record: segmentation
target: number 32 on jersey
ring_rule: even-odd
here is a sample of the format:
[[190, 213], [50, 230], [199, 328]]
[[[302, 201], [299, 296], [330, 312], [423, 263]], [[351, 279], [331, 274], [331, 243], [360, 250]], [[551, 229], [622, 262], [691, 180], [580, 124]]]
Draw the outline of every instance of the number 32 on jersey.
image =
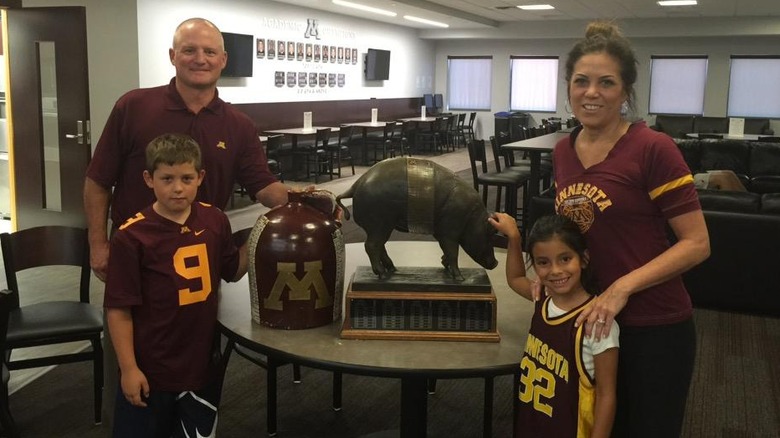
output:
[[532, 403], [534, 409], [551, 417], [553, 413], [552, 406], [547, 402], [555, 396], [555, 386], [556, 382], [554, 376], [549, 370], [537, 367], [533, 361], [528, 357], [523, 357], [520, 366], [521, 370], [520, 381], [519, 401], [523, 403]]

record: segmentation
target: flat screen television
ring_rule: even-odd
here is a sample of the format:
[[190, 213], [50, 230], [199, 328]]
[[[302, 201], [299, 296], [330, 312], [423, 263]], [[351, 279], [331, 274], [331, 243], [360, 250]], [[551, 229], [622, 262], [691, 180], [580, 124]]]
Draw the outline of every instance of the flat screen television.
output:
[[365, 76], [365, 80], [385, 80], [389, 79], [390, 55], [390, 51], [386, 50], [374, 49], [369, 48], [366, 55]]
[[223, 77], [252, 77], [253, 73], [254, 45], [254, 39], [253, 35], [238, 34], [234, 33], [222, 32], [225, 48], [228, 55], [227, 64], [221, 75]]

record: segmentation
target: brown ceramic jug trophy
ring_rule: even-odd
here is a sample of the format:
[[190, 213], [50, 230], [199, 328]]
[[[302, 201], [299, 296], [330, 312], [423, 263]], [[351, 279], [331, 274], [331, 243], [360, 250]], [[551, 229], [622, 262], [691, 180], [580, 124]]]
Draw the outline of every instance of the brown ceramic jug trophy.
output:
[[283, 329], [305, 329], [329, 324], [341, 317], [345, 262], [343, 237], [335, 213], [335, 199], [332, 193], [321, 190], [288, 193], [288, 204], [274, 208], [258, 219], [248, 239], [249, 279], [253, 321], [266, 326]]

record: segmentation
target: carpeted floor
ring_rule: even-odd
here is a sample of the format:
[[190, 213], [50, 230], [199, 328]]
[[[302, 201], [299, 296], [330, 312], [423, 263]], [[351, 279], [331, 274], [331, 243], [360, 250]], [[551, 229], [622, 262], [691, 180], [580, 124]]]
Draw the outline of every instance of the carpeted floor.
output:
[[[698, 338], [697, 364], [690, 392], [683, 436], [699, 438], [768, 438], [780, 435], [780, 319], [696, 309], [695, 315]], [[398, 428], [400, 383], [394, 379], [343, 375], [343, 410], [335, 413], [331, 408], [331, 376], [328, 372], [303, 368], [301, 384], [291, 382], [291, 366], [279, 369], [278, 438], [346, 438], [364, 436]], [[106, 427], [92, 425], [91, 365], [84, 363], [60, 366], [10, 396], [11, 409], [23, 436], [29, 438], [95, 438], [109, 436]], [[265, 371], [237, 355], [232, 355], [226, 377], [218, 436], [232, 438], [265, 436]], [[481, 436], [483, 384], [480, 379], [439, 380], [436, 393], [429, 397], [428, 422], [429, 437], [468, 438]], [[495, 380], [493, 429], [495, 438], [511, 437], [511, 378], [502, 377]]]

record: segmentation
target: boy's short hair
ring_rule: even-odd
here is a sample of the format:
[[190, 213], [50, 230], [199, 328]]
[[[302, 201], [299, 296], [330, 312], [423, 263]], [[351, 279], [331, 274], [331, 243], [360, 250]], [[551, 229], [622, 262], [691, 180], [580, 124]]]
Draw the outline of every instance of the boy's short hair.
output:
[[202, 167], [201, 152], [199, 145], [194, 139], [187, 135], [175, 133], [169, 133], [158, 136], [149, 143], [146, 149], [146, 169], [151, 175], [161, 163], [171, 166], [177, 164], [192, 163], [196, 171], [200, 172]]

